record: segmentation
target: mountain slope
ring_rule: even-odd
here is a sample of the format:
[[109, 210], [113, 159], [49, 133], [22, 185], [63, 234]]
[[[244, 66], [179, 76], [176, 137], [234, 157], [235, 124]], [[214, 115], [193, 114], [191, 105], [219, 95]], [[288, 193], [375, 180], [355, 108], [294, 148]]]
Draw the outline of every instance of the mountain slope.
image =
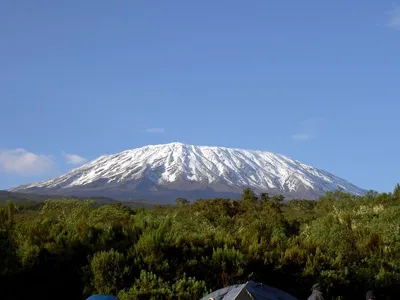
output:
[[12, 191], [24, 191], [41, 193], [50, 191], [65, 194], [117, 197], [117, 198], [144, 197], [174, 197], [179, 194], [184, 195], [193, 194], [188, 198], [196, 198], [204, 195], [229, 196], [240, 193], [243, 188], [250, 187], [259, 192], [263, 191], [283, 194], [289, 196], [305, 196], [314, 198], [326, 192], [340, 188], [347, 192], [359, 195], [364, 194], [364, 190], [332, 174], [312, 167], [284, 156], [268, 152], [218, 147], [195, 146], [178, 143], [153, 145], [103, 156], [62, 176], [50, 180], [17, 187]]

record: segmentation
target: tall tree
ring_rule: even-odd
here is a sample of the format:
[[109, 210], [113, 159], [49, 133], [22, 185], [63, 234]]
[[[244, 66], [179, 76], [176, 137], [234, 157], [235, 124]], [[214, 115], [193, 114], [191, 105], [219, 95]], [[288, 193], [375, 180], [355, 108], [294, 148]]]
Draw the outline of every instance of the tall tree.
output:
[[264, 192], [260, 194], [261, 201], [264, 202], [269, 202], [271, 199], [268, 193]]
[[394, 199], [400, 201], [400, 184], [397, 184], [395, 187], [393, 194]]
[[186, 205], [190, 204], [190, 201], [184, 198], [180, 197], [175, 200], [176, 204], [182, 206], [182, 205]]
[[248, 188], [245, 188], [242, 193], [242, 199], [245, 201], [253, 202], [257, 202], [258, 201], [258, 197], [257, 196], [252, 189]]

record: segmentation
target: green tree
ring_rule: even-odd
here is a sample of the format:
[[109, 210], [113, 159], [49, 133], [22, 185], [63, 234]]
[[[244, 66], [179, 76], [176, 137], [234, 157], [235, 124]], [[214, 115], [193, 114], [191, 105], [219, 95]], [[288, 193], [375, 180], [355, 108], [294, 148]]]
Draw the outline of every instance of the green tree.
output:
[[257, 196], [252, 189], [248, 188], [245, 188], [242, 192], [242, 200], [250, 202], [254, 202], [253, 203], [258, 201], [258, 197]]
[[272, 199], [273, 203], [277, 205], [277, 204], [281, 204], [285, 199], [286, 198], [282, 195], [278, 194], [274, 194], [272, 197]]
[[246, 260], [244, 254], [237, 250], [238, 249], [230, 248], [226, 245], [222, 248], [218, 248], [214, 249], [211, 259], [211, 266], [214, 273], [218, 278], [220, 285], [227, 286], [234, 283], [244, 272], [244, 268], [246, 264]]
[[212, 292], [207, 287], [205, 281], [201, 280], [199, 281], [192, 277], [187, 278], [185, 273], [182, 278], [178, 280], [172, 285], [173, 299], [191, 299], [196, 300], [201, 298], [205, 295]]
[[93, 276], [91, 282], [93, 288], [95, 292], [99, 293], [110, 294], [116, 294], [119, 289], [124, 286], [124, 278], [129, 272], [129, 267], [125, 265], [126, 261], [124, 255], [114, 250], [108, 251], [103, 251], [95, 253], [90, 263], [92, 275]]
[[268, 193], [264, 192], [260, 194], [260, 197], [261, 201], [265, 203], [265, 202], [269, 202], [271, 199]]
[[400, 184], [396, 184], [395, 188], [394, 189], [393, 196], [396, 201], [400, 201]]
[[178, 198], [175, 200], [175, 201], [177, 205], [181, 206], [190, 204], [190, 201], [184, 198], [180, 198], [182, 197]]
[[118, 295], [118, 300], [129, 300], [133, 299], [142, 300], [148, 300], [146, 299], [154, 300], [171, 299], [172, 292], [170, 288], [168, 283], [153, 273], [148, 271], [142, 270], [138, 279], [137, 279], [132, 287], [126, 290], [122, 290]]

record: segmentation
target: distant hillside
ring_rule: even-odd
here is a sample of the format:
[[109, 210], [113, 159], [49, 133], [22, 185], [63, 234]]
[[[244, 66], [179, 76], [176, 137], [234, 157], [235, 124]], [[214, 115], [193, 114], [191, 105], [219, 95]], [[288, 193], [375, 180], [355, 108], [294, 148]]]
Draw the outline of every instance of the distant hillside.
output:
[[[105, 197], [81, 197], [53, 195], [42, 195], [31, 193], [9, 192], [11, 191], [0, 190], [0, 204], [3, 204], [10, 200], [15, 203], [22, 203], [43, 202], [49, 199], [81, 199], [79, 200], [90, 199], [96, 201], [99, 205], [112, 204], [119, 203], [120, 201], [111, 198]], [[144, 208], [148, 208], [153, 207], [156, 203], [148, 201], [142, 200], [135, 200], [131, 199], [123, 202], [123, 204], [131, 207]]]
[[41, 202], [53, 197], [46, 195], [39, 195], [37, 194], [27, 193], [11, 192], [3, 190], [0, 190], [0, 204], [4, 204], [6, 201], [10, 200], [14, 202], [14, 203], [29, 202]]

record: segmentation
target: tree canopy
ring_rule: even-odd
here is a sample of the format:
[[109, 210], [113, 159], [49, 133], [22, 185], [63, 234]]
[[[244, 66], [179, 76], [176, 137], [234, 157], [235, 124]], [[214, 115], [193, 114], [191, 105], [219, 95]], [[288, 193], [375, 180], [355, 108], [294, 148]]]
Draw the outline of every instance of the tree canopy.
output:
[[317, 201], [302, 199], [287, 201], [280, 195], [257, 194], [248, 189], [243, 191], [243, 199], [200, 199], [191, 203], [185, 199], [177, 199], [177, 205], [158, 207], [151, 209], [133, 209], [120, 204], [96, 205], [94, 201], [66, 200], [52, 200], [30, 206], [8, 202], [0, 207], [0, 299], [55, 299], [82, 299], [94, 293], [110, 293], [121, 299], [197, 299], [213, 290], [229, 285], [254, 280], [282, 289], [299, 298], [307, 298], [314, 283], [320, 282], [327, 299], [351, 299], [364, 297], [366, 290], [374, 289], [383, 295], [400, 295], [400, 186], [396, 185], [393, 193], [379, 193], [372, 191], [360, 198], [340, 191], [327, 193]]

